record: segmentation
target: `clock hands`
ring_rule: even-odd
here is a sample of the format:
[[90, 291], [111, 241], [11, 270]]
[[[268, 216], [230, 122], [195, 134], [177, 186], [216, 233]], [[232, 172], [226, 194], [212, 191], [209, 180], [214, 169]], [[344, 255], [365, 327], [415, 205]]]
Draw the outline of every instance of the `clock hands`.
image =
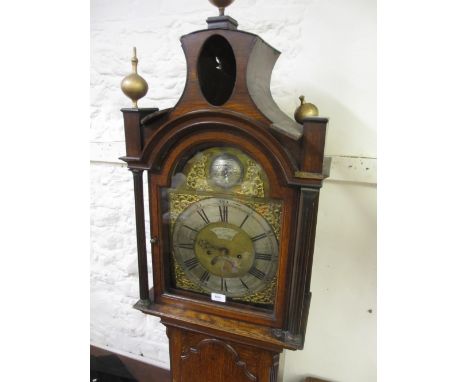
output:
[[[197, 243], [201, 248], [207, 250], [207, 254], [210, 255], [210, 250], [212, 250], [219, 251], [223, 257], [230, 256], [229, 249], [223, 246], [217, 246], [210, 243], [206, 240], [199, 240]], [[241, 259], [242, 258], [242, 254], [240, 254], [236, 255], [237, 259]], [[212, 264], [214, 264], [213, 261]]]
[[[268, 283], [276, 267], [277, 249], [277, 243], [271, 228], [259, 213], [235, 201], [217, 198], [207, 198], [191, 205], [176, 221], [174, 236], [174, 253], [186, 276], [204, 290], [209, 291], [216, 291], [231, 296], [242, 296], [259, 290]], [[224, 169], [218, 168], [217, 176], [220, 183], [226, 174]]]
[[221, 265], [221, 272], [222, 274], [226, 267], [231, 268], [227, 271], [237, 273], [240, 269], [240, 262], [244, 256], [242, 254], [238, 254], [238, 255], [234, 257], [230, 255], [229, 249], [223, 246], [217, 246], [212, 244], [206, 240], [199, 240], [197, 243], [201, 248], [206, 250], [207, 255], [211, 255], [213, 254], [212, 250], [218, 252], [212, 258], [209, 264], [212, 266]]
[[197, 244], [203, 249], [209, 250], [210, 249], [221, 251], [229, 251], [224, 247], [222, 247], [216, 246], [210, 243], [206, 240], [198, 240]]

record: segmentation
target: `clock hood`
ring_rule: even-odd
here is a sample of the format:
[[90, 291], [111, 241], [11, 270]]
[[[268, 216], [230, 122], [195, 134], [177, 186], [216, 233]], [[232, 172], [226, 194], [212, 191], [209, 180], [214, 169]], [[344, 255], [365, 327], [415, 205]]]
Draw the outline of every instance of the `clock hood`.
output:
[[[191, 111], [203, 109], [211, 109], [216, 110], [223, 109], [242, 113], [265, 123], [267, 127], [273, 130], [281, 135], [296, 141], [302, 137], [303, 127], [285, 114], [278, 106], [272, 97], [270, 89], [271, 74], [280, 52], [268, 44], [258, 36], [248, 32], [218, 28], [198, 31], [186, 35], [180, 38], [187, 62], [187, 74], [185, 88], [179, 101], [171, 112], [172, 116], [179, 116]], [[222, 104], [216, 104], [204, 90], [204, 72], [209, 73], [209, 83], [214, 86], [232, 83], [232, 88]], [[229, 72], [224, 68], [234, 67], [234, 71]], [[233, 52], [230, 54], [222, 54], [225, 52]]]

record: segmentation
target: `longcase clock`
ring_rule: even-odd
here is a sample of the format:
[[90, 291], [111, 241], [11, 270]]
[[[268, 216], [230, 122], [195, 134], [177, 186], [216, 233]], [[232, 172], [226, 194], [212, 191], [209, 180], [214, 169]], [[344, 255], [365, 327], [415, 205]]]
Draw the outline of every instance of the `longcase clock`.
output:
[[[238, 30], [236, 20], [224, 15], [223, 8], [220, 16], [207, 18], [208, 28], [182, 36], [181, 41], [187, 61], [187, 79], [183, 95], [173, 109], [137, 108], [123, 109], [127, 156], [121, 158], [133, 172], [140, 288], [140, 299], [134, 307], [146, 314], [158, 316], [166, 327], [170, 343], [171, 375], [174, 382], [277, 381], [279, 356], [284, 349], [298, 350], [303, 347], [311, 295], [310, 285], [319, 191], [327, 172], [323, 155], [327, 118], [306, 117], [300, 125], [281, 111], [272, 98], [270, 91], [271, 72], [280, 53], [256, 35]], [[147, 172], [151, 238], [145, 237], [142, 175]], [[152, 282], [153, 288], [149, 289], [146, 246], [147, 239], [151, 242]]]

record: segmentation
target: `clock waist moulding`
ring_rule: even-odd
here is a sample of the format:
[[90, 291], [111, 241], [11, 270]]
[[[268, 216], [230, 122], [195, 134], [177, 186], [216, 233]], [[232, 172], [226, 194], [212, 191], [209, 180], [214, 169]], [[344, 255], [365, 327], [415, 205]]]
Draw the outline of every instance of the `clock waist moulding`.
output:
[[[123, 108], [126, 154], [122, 159], [133, 173], [139, 274], [140, 299], [134, 307], [146, 314], [158, 316], [166, 327], [169, 340], [172, 381], [202, 382], [237, 381], [279, 381], [278, 364], [283, 349], [303, 349], [311, 295], [310, 284], [319, 193], [323, 181], [328, 175], [329, 161], [323, 158], [327, 118], [309, 116], [300, 125], [282, 112], [273, 100], [270, 90], [271, 72], [280, 53], [256, 35], [237, 30], [237, 22], [225, 14], [207, 19], [208, 28], [185, 35], [181, 40], [187, 63], [186, 85], [180, 100], [172, 109]], [[146, 171], [148, 179], [150, 234], [153, 289], [149, 287], [146, 244], [142, 176]]]

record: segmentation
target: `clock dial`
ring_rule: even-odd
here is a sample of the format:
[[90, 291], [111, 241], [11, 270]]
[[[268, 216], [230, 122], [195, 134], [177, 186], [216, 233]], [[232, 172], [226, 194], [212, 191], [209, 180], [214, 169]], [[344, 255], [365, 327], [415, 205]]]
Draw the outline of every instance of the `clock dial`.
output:
[[278, 255], [278, 244], [274, 233], [268, 222], [256, 211], [238, 201], [222, 198], [206, 198], [190, 205], [178, 216], [175, 222], [172, 237], [174, 257], [188, 278], [206, 292], [222, 293], [229, 297], [242, 297], [256, 292], [264, 288], [272, 279], [276, 275]]
[[176, 289], [208, 294], [212, 292], [221, 293], [235, 301], [269, 308], [273, 306], [276, 294], [279, 250], [278, 243], [281, 227], [282, 201], [269, 198], [269, 182], [265, 172], [261, 165], [251, 157], [239, 149], [232, 147], [211, 147], [195, 153], [189, 158], [180, 162], [174, 170], [171, 188], [167, 189], [167, 210], [163, 210], [163, 216], [167, 218], [171, 255], [171, 285]]

